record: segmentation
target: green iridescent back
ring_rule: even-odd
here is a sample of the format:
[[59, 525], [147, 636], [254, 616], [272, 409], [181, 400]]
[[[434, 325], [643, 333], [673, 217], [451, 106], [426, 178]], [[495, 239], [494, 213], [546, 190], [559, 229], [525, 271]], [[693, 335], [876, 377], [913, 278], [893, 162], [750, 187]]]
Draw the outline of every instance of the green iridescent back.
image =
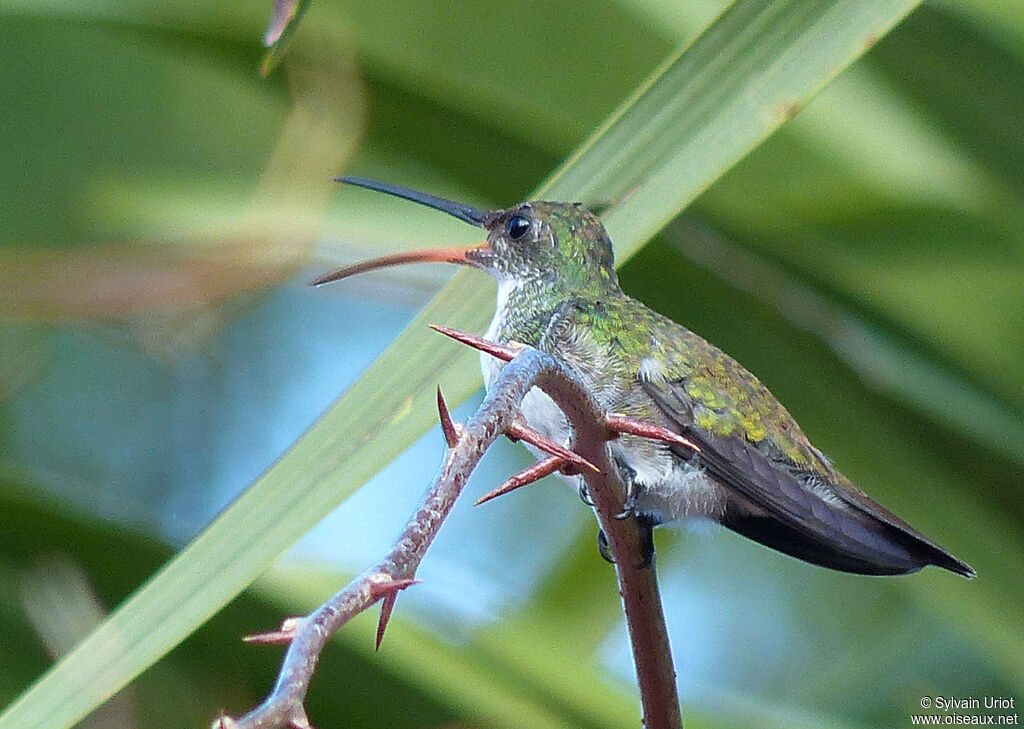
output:
[[[728, 355], [689, 330], [651, 310], [622, 292], [614, 271], [611, 243], [598, 218], [582, 207], [561, 203], [533, 202], [503, 212], [506, 217], [528, 210], [544, 226], [527, 247], [518, 248], [492, 232], [491, 242], [521, 283], [508, 294], [503, 321], [496, 334], [503, 341], [521, 341], [572, 361], [573, 366], [600, 388], [612, 373], [615, 381], [634, 383], [627, 391], [605, 392], [606, 405], [631, 414], [649, 412], [649, 403], [640, 404], [643, 394], [642, 380], [683, 388], [690, 413], [684, 414], [696, 427], [717, 437], [742, 437], [771, 458], [787, 460], [794, 468], [834, 480], [837, 475], [825, 458], [809, 442], [791, 416], [759, 380]], [[604, 372], [585, 371], [599, 366]]]

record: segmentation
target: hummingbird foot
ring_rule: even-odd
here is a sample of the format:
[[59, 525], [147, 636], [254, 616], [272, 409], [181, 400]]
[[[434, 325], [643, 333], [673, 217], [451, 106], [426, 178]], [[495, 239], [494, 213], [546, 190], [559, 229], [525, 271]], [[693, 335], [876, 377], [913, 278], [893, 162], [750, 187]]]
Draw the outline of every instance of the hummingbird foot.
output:
[[640, 530], [642, 539], [641, 550], [642, 562], [636, 567], [639, 569], [645, 569], [651, 567], [654, 563], [656, 554], [653, 534], [653, 530], [656, 522], [646, 515], [638, 514], [637, 517], [638, 527]]
[[636, 496], [632, 493], [628, 493], [626, 500], [623, 505], [623, 510], [612, 517], [620, 521], [636, 514]]
[[618, 520], [622, 520], [634, 515], [635, 513], [635, 503], [626, 502], [622, 511], [612, 516]]
[[[641, 535], [641, 562], [636, 565], [636, 569], [647, 569], [654, 564], [656, 554], [653, 536], [653, 524], [646, 516], [638, 515], [637, 520]], [[615, 564], [616, 561], [611, 551], [607, 536], [603, 530], [599, 528], [597, 536], [598, 550], [602, 558], [610, 564]]]
[[590, 496], [588, 486], [587, 488], [586, 482], [581, 480], [579, 486], [579, 497], [584, 504], [589, 507], [594, 507], [594, 502]]
[[615, 458], [619, 473], [626, 487], [626, 494], [622, 511], [612, 517], [618, 520], [622, 520], [635, 515], [637, 502], [636, 471], [619, 458]]
[[597, 541], [599, 554], [607, 563], [614, 564], [617, 562], [611, 552], [607, 537], [605, 533], [602, 529], [599, 529], [597, 535]]

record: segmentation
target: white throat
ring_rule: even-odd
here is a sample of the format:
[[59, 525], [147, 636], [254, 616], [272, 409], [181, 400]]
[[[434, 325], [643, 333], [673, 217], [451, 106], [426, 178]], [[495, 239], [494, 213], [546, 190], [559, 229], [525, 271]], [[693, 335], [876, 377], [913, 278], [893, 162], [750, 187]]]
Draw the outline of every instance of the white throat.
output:
[[[498, 279], [498, 287], [495, 312], [491, 322], [484, 336], [487, 340], [497, 341], [498, 333], [502, 327], [503, 312], [507, 311], [508, 302], [513, 293], [519, 287], [519, 282], [513, 279]], [[501, 369], [504, 363], [485, 353], [481, 353], [480, 358], [483, 377], [486, 389], [489, 390], [493, 379]]]

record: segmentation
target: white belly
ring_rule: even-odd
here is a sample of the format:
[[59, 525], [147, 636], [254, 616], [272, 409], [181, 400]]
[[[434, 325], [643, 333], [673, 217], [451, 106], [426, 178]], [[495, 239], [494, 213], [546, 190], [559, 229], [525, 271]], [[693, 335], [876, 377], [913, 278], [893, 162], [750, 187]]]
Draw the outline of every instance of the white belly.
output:
[[[722, 488], [708, 477], [699, 465], [677, 459], [665, 447], [639, 457], [638, 449], [628, 447], [631, 437], [627, 436], [611, 443], [612, 456], [629, 467], [634, 472], [633, 483], [637, 492], [636, 507], [638, 512], [652, 516], [659, 523], [694, 517], [719, 519], [724, 512], [725, 500]], [[568, 446], [570, 442], [570, 429], [566, 418], [553, 400], [538, 388], [532, 388], [523, 399], [521, 412], [528, 425], [555, 442]], [[481, 354], [481, 364], [485, 385], [488, 390], [504, 363], [486, 354]], [[580, 486], [581, 476], [559, 476], [577, 490]], [[539, 459], [548, 455], [527, 444], [528, 449]], [[493, 322], [486, 338], [493, 339], [498, 326]]]

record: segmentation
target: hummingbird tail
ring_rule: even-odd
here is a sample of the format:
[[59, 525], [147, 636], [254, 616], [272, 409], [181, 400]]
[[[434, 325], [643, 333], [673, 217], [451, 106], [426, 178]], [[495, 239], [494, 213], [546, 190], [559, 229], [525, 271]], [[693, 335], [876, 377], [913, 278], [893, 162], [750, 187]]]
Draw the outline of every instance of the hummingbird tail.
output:
[[746, 509], [730, 509], [722, 519], [723, 525], [764, 545], [810, 563], [841, 571], [871, 575], [895, 575], [912, 573], [933, 564], [968, 578], [975, 577], [975, 571], [967, 564], [917, 533], [854, 511], [845, 514], [839, 533], [829, 530], [809, 530], [777, 519], [746, 513]]

